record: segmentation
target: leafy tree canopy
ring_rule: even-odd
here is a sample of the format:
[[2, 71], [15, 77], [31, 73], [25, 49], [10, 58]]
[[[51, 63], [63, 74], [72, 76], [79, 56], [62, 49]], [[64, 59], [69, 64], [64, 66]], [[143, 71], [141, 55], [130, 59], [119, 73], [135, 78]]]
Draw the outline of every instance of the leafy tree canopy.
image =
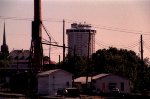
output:
[[68, 55], [65, 60], [64, 63], [62, 62], [61, 68], [66, 70], [74, 74], [76, 76], [74, 77], [84, 76], [88, 73], [89, 77], [91, 75], [95, 75], [101, 73], [111, 73], [119, 75], [125, 77], [129, 79], [133, 85], [134, 89], [137, 90], [143, 89], [148, 87], [150, 82], [150, 71], [149, 67], [150, 63], [148, 58], [145, 58], [142, 62], [139, 56], [133, 51], [124, 49], [119, 49], [112, 47], [108, 48], [110, 49], [100, 49], [95, 52], [90, 59], [90, 62], [87, 58], [83, 57], [75, 56], [70, 56]]
[[[147, 84], [150, 82], [148, 79], [150, 72], [148, 70], [150, 64], [149, 63], [149, 59], [147, 58], [143, 60], [145, 61], [141, 61], [140, 57], [133, 51], [124, 49], [119, 49], [111, 47], [108, 49], [100, 49], [93, 54], [92, 57], [94, 72], [98, 74], [99, 73], [111, 73], [123, 76], [129, 79], [132, 83], [135, 89], [144, 88], [144, 86], [141, 86]], [[145, 87], [147, 87], [146, 85]]]

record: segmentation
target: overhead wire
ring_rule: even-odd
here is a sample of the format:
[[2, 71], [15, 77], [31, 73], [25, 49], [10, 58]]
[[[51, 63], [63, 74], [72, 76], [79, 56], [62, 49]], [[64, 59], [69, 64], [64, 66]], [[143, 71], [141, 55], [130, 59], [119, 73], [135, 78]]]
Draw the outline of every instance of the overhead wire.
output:
[[[150, 35], [150, 32], [141, 31], [137, 30], [133, 30], [123, 29], [115, 27], [105, 26], [96, 25], [92, 24], [92, 27], [95, 28], [101, 29], [105, 30], [112, 31], [120, 32], [133, 34], [138, 35], [142, 33], [142, 35]], [[12, 17], [0, 16], [0, 19], [9, 20], [20, 20], [33, 21], [33, 18], [24, 18]], [[60, 18], [59, 20], [52, 18], [46, 18], [48, 19], [45, 18], [44, 17], [42, 21], [55, 22], [63, 22], [63, 18], [62, 21]], [[96, 44], [103, 47], [110, 47], [110, 45], [108, 44], [103, 43], [97, 40], [96, 39]], [[121, 46], [128, 49], [129, 49], [133, 48], [139, 45], [137, 44], [139, 43], [133, 43], [127, 46]], [[82, 23], [84, 22], [75, 21], [67, 19], [65, 19], [65, 22], [68, 23]], [[53, 37], [48, 31], [44, 25], [43, 26], [43, 22], [42, 25], [45, 29], [45, 30], [50, 36], [53, 40], [53, 41], [57, 42], [56, 41]], [[118, 44], [117, 46], [119, 46]]]
[[[41, 23], [44, 29], [50, 40], [53, 40], [55, 44], [58, 44], [56, 41], [50, 33], [49, 31], [48, 33], [48, 31], [42, 22]], [[51, 41], [50, 42], [51, 44]]]
[[150, 46], [146, 43], [144, 41], [144, 45], [143, 43], [144, 48], [146, 48], [150, 54]]
[[[150, 35], [150, 32], [141, 31], [137, 30], [131, 30], [125, 29], [114, 27], [107, 26], [103, 26], [91, 24], [93, 28], [97, 28], [105, 30], [114, 31], [127, 33], [134, 34], [138, 35], [142, 33], [144, 35]], [[12, 17], [0, 16], [0, 19], [4, 19], [7, 20], [5, 19], [16, 20], [24, 20], [31, 21], [34, 19], [32, 18], [24, 18]], [[49, 18], [45, 19], [47, 18], [43, 18], [42, 22], [43, 21], [58, 22], [63, 22], [63, 18], [61, 21], [61, 19]], [[76, 22], [80, 23], [84, 23], [86, 22], [81, 22], [67, 19], [64, 21], [67, 23], [75, 23]]]
[[105, 47], [118, 46], [122, 47], [126, 49], [131, 49], [139, 45], [138, 42], [138, 41], [132, 43], [127, 45], [128, 46], [124, 45], [117, 45], [107, 44], [96, 39], [95, 40], [96, 44], [98, 44], [100, 46]]
[[147, 43], [143, 41], [145, 43], [142, 45], [149, 47], [150, 50], [150, 48], [149, 44], [147, 44]]
[[33, 18], [24, 18], [12, 17], [8, 17], [0, 16], [0, 19], [9, 20], [20, 20], [29, 21], [33, 21]]

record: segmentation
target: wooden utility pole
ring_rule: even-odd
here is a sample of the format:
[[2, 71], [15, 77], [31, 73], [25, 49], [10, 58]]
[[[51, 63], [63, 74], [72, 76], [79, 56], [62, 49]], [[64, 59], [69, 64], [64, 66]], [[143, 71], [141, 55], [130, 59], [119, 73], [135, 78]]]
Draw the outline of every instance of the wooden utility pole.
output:
[[140, 44], [141, 48], [141, 60], [143, 63], [143, 39], [141, 34], [140, 42], [141, 46]]
[[63, 61], [64, 63], [65, 55], [65, 20], [63, 20]]
[[33, 57], [32, 63], [34, 71], [37, 72], [41, 71], [43, 63], [43, 55], [42, 40], [42, 29], [41, 22], [42, 24], [41, 17], [41, 0], [34, 0], [34, 21], [32, 21], [32, 39], [31, 43], [32, 51], [32, 59]]
[[86, 73], [87, 71], [86, 78], [86, 87], [88, 90], [88, 81], [89, 73], [90, 61], [90, 49], [91, 43], [90, 45], [91, 39], [91, 31], [89, 31], [88, 36], [89, 34], [88, 41], [88, 54], [87, 58], [88, 62], [87, 67], [86, 71], [87, 69]]
[[60, 54], [59, 56], [59, 66], [60, 64]]

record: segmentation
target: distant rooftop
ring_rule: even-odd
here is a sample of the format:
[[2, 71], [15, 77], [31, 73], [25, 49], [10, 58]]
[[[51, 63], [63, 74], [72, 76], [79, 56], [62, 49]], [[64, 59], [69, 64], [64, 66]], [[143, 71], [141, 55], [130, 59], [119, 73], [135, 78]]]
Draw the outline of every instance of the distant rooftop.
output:
[[[95, 76], [91, 77], [93, 78], [89, 77], [88, 78], [88, 82], [91, 82], [91, 79], [94, 80], [105, 77], [109, 75], [112, 75], [110, 74], [106, 74], [102, 73], [104, 74], [99, 74]], [[81, 82], [83, 84], [87, 83], [86, 82], [86, 77], [80, 77], [78, 78], [77, 78], [73, 81], [76, 82]]]
[[30, 51], [29, 50], [25, 50], [21, 49], [23, 50], [14, 50], [10, 52], [9, 57], [12, 59], [17, 59], [15, 58], [22, 59], [29, 59], [30, 55]]
[[[73, 81], [77, 83], [77, 82], [81, 82], [83, 84], [87, 83], [86, 82], [86, 77], [78, 77], [80, 78], [77, 78]], [[88, 77], [88, 82], [91, 82], [91, 77]]]
[[95, 76], [94, 75], [92, 79], [96, 79], [101, 78], [112, 74], [108, 74], [102, 73], [103, 74], [99, 74]]
[[50, 70], [39, 73], [38, 72], [38, 76], [46, 76], [58, 71], [61, 71], [72, 75], [72, 74], [64, 70], [60, 69], [53, 69], [55, 70]]

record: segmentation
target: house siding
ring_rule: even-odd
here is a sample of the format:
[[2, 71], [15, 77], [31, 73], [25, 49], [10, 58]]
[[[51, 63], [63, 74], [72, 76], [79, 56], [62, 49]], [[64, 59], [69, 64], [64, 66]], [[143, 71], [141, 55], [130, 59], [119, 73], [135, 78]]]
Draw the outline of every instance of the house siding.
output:
[[[63, 88], [72, 87], [72, 75], [69, 75], [64, 72], [58, 72], [60, 71], [56, 72], [49, 76], [49, 93], [50, 95], [54, 95], [57, 91], [57, 90], [61, 88], [62, 89]], [[69, 82], [69, 85], [67, 85], [67, 82]]]
[[48, 89], [49, 83], [47, 82], [49, 78], [47, 77], [49, 76], [41, 76], [43, 77], [38, 77], [38, 93], [42, 95], [50, 94], [48, 93], [49, 91], [49, 87]]
[[[123, 93], [130, 93], [129, 81], [128, 80], [118, 76], [114, 75], [108, 75], [110, 76], [103, 77], [95, 80], [96, 82], [95, 83], [95, 87], [99, 90], [103, 91], [104, 92], [111, 92], [111, 90], [109, 88], [109, 84], [111, 83], [113, 83], [111, 84], [116, 83], [116, 87], [119, 88], [120, 92]], [[121, 83], [124, 83], [124, 91], [122, 90], [121, 89]]]
[[56, 71], [52, 73], [48, 74], [48, 75], [46, 74], [44, 74], [48, 76], [45, 77], [43, 74], [41, 77], [38, 78], [39, 85], [38, 83], [39, 94], [44, 93], [45, 96], [45, 94], [47, 95], [51, 95], [51, 96], [55, 95], [58, 89], [66, 88], [68, 87], [72, 87], [72, 74], [69, 73], [63, 70], [59, 70], [57, 71]]

